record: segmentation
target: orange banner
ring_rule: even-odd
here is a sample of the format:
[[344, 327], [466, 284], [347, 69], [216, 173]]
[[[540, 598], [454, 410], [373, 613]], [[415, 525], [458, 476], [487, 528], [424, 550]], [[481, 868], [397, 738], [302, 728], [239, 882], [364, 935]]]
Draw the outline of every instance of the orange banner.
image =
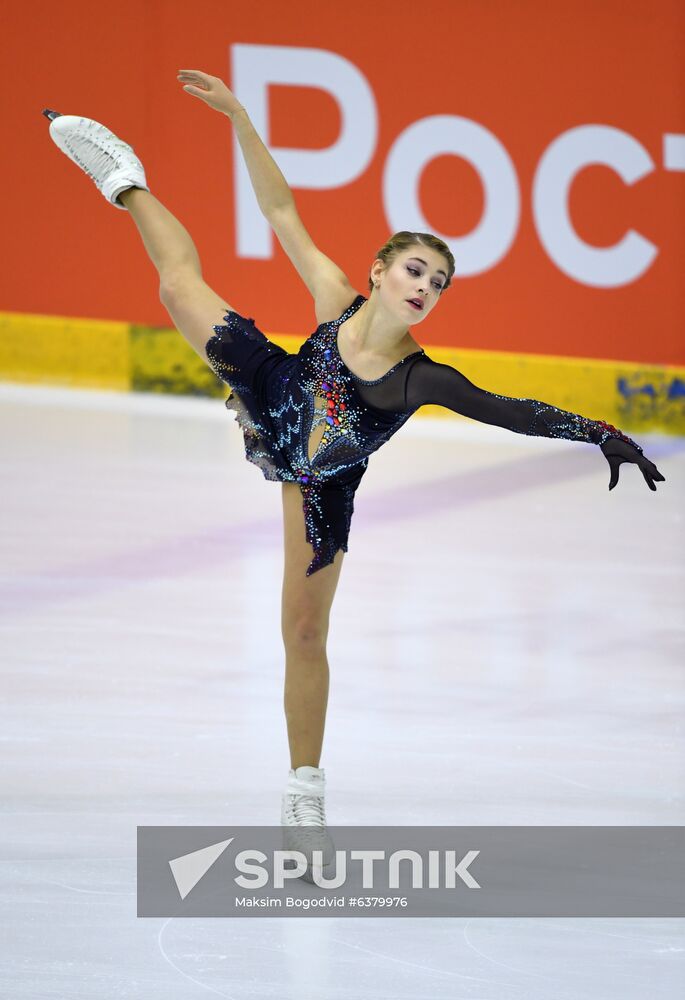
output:
[[72, 0], [66, 4], [14, 5], [3, 43], [3, 219], [5, 259], [0, 275], [0, 310], [171, 325], [158, 296], [158, 278], [131, 219], [107, 204], [89, 179], [52, 144], [43, 108], [95, 118], [132, 144], [144, 163], [150, 188], [188, 228], [197, 244], [208, 284], [267, 332], [306, 336], [317, 326], [310, 297], [257, 208], [228, 120], [184, 92], [175, 77], [179, 68], [198, 68], [226, 80], [242, 101], [293, 189], [301, 217], [318, 246], [338, 263], [358, 290], [368, 295], [367, 276], [376, 251], [396, 229], [431, 230], [449, 243], [458, 264], [455, 278], [440, 307], [412, 333], [423, 344], [679, 365], [685, 362], [685, 79], [685, 8], [680, 0], [458, 2], [429, 6], [398, 0], [389, 6], [264, 3], [252, 5], [206, 0], [200, 5], [160, 0], [122, 0], [111, 10]]

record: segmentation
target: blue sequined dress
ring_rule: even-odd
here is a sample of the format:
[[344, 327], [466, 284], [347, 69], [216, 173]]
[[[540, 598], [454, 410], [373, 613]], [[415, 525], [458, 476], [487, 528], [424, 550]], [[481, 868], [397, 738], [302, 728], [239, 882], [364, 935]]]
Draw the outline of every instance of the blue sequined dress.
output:
[[[359, 379], [343, 362], [337, 346], [338, 327], [367, 300], [360, 293], [338, 319], [319, 325], [294, 355], [269, 340], [251, 320], [231, 310], [224, 317], [227, 325], [216, 325], [205, 351], [213, 371], [231, 387], [225, 406], [235, 412], [244, 437], [246, 459], [258, 466], [267, 480], [300, 483], [307, 541], [313, 546], [314, 557], [306, 571], [307, 577], [332, 562], [339, 548], [346, 552], [356, 490], [368, 465], [369, 455], [383, 445], [424, 404], [442, 405], [468, 417], [526, 435], [561, 438], [599, 444], [614, 436], [642, 449], [614, 426], [565, 411], [538, 400], [505, 397], [478, 388], [453, 367], [432, 361], [422, 349], [407, 356], [376, 381]], [[325, 425], [324, 434], [310, 461], [309, 452], [310, 433], [322, 421]], [[322, 410], [315, 408], [317, 399], [326, 401]]]

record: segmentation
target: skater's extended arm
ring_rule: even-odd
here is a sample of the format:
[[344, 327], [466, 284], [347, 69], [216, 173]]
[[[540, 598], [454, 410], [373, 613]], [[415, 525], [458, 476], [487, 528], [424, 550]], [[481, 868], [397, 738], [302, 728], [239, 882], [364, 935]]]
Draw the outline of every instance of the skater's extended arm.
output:
[[293, 194], [284, 176], [254, 127], [246, 110], [220, 79], [198, 71], [179, 71], [179, 81], [184, 84], [184, 90], [230, 118], [237, 137], [260, 209], [270, 224], [285, 252], [315, 300], [317, 314], [338, 315], [356, 294], [345, 273], [315, 245], [298, 214]]
[[655, 465], [644, 456], [641, 447], [617, 428], [601, 420], [596, 421], [539, 400], [507, 397], [479, 388], [453, 367], [435, 362], [424, 356], [409, 371], [406, 388], [407, 408], [411, 409], [428, 404], [442, 405], [456, 412], [481, 422], [502, 427], [519, 434], [582, 441], [599, 445], [611, 468], [610, 490], [618, 483], [618, 469], [622, 461], [634, 462], [638, 465], [650, 489], [657, 490], [653, 480], [666, 480]]
[[220, 78], [195, 70], [180, 70], [178, 78], [186, 92], [204, 101], [207, 105], [224, 114], [230, 119], [236, 132], [260, 209], [267, 219], [274, 210], [295, 202], [292, 193], [283, 175], [255, 129], [246, 110]]

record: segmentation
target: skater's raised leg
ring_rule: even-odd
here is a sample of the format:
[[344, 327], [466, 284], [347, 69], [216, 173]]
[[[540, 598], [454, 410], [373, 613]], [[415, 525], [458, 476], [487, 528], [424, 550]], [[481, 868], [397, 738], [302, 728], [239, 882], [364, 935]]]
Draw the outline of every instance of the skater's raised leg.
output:
[[213, 335], [212, 326], [223, 324], [224, 316], [234, 308], [203, 281], [199, 257], [193, 241], [185, 228], [150, 192], [142, 163], [131, 147], [102, 124], [91, 119], [49, 112], [51, 138], [61, 150], [89, 176], [105, 199], [117, 209], [130, 212], [138, 228], [145, 247], [159, 275], [160, 298], [178, 330], [206, 362], [205, 344]]
[[203, 281], [199, 254], [190, 234], [165, 206], [149, 192], [132, 187], [119, 196], [122, 203], [128, 210], [137, 226], [147, 252], [159, 275], [160, 298], [177, 328], [206, 362], [205, 346], [213, 333], [212, 326], [222, 324], [224, 315], [234, 308]]
[[188, 231], [156, 197], [149, 192], [136, 188], [131, 188], [119, 195], [119, 199], [134, 219], [148, 254], [159, 275], [161, 283], [165, 279], [172, 280], [176, 273], [202, 278], [201, 262], [195, 245]]

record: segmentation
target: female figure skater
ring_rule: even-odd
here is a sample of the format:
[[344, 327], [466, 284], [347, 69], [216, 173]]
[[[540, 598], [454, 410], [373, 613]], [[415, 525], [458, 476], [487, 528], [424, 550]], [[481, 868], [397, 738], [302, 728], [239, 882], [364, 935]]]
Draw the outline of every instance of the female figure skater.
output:
[[379, 251], [371, 267], [368, 298], [356, 292], [343, 272], [314, 245], [299, 217], [291, 190], [239, 102], [220, 78], [185, 69], [177, 74], [184, 91], [228, 116], [236, 131], [260, 207], [313, 298], [319, 326], [294, 356], [269, 341], [261, 331], [204, 282], [197, 250], [184, 226], [150, 193], [143, 166], [131, 147], [93, 120], [46, 110], [54, 143], [89, 175], [110, 204], [131, 214], [160, 278], [160, 298], [177, 329], [232, 390], [225, 405], [236, 412], [248, 460], [260, 467], [266, 479], [282, 482], [285, 551], [281, 625], [286, 659], [284, 702], [292, 767], [283, 796], [281, 822], [296, 837], [288, 843], [322, 849], [325, 868], [332, 858], [332, 844], [325, 828], [324, 769], [319, 768], [329, 687], [326, 647], [330, 611], [347, 545], [355, 491], [367, 467], [369, 455], [389, 439], [422, 404], [438, 404], [477, 420], [523, 434], [583, 441], [599, 445], [611, 468], [609, 490], [616, 485], [621, 462], [637, 463], [650, 489], [665, 478], [634, 441], [611, 425], [559, 409], [538, 400], [509, 398], [478, 388], [453, 367], [432, 361], [412, 336], [410, 328], [426, 319], [449, 287], [456, 265], [447, 244], [430, 234], [398, 232]]

